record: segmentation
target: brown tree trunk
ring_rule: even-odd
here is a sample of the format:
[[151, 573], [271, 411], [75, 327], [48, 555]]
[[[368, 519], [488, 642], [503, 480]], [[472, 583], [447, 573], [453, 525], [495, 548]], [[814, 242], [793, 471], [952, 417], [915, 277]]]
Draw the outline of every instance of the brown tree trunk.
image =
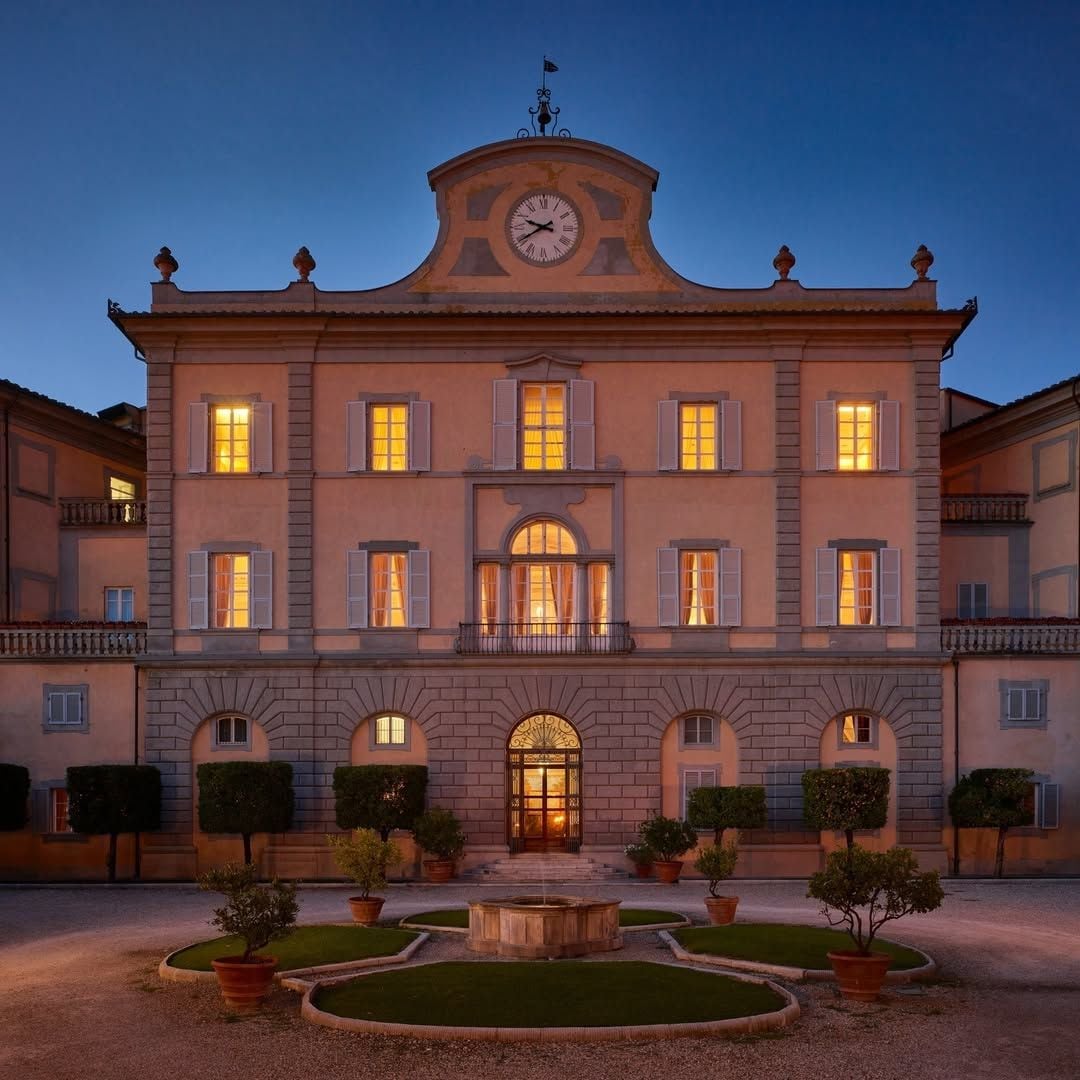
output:
[[246, 865], [250, 865], [252, 862], [251, 847], [251, 834], [246, 833], [242, 834], [244, 853], [244, 861]]
[[139, 881], [141, 878], [141, 833], [134, 833], [134, 880]]
[[114, 883], [116, 879], [117, 838], [117, 833], [109, 833], [109, 844], [107, 858], [107, 875], [109, 883]]
[[1005, 844], [1007, 827], [1003, 827], [998, 829], [996, 848], [995, 869], [994, 876], [997, 878], [1003, 878], [1003, 871]]

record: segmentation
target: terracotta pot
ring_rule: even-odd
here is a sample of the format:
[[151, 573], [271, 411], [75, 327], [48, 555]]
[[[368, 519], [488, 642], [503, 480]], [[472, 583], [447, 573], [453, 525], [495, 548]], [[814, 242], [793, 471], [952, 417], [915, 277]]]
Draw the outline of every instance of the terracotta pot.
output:
[[370, 926], [377, 922], [383, 905], [386, 899], [382, 897], [350, 897], [348, 901], [353, 919], [357, 923]]
[[222, 996], [228, 1006], [240, 1012], [255, 1012], [269, 992], [278, 963], [277, 958], [257, 955], [246, 961], [239, 957], [214, 959], [210, 962], [217, 976]]
[[636, 877], [644, 879], [651, 877], [653, 872], [653, 863], [638, 863], [634, 865], [634, 870]]
[[844, 950], [827, 954], [838, 980], [841, 995], [851, 1000], [862, 1001], [873, 1001], [877, 999], [892, 957], [886, 954], [874, 953], [865, 956], [853, 951]]
[[433, 883], [445, 883], [453, 877], [455, 865], [453, 859], [432, 859], [423, 861], [423, 865], [429, 881]]
[[660, 860], [656, 860], [653, 865], [657, 878], [663, 883], [672, 884], [677, 883], [680, 875], [683, 864], [681, 860], [664, 861]]
[[711, 923], [715, 925], [729, 925], [734, 922], [739, 897], [722, 897], [706, 896], [705, 904]]

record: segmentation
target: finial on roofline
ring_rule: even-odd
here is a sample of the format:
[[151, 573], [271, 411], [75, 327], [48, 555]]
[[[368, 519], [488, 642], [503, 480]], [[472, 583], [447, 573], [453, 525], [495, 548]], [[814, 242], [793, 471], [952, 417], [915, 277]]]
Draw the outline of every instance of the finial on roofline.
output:
[[920, 244], [909, 264], [915, 269], [917, 276], [917, 280], [926, 280], [928, 271], [934, 260], [934, 255], [924, 244]]
[[317, 264], [306, 246], [301, 246], [292, 260], [292, 264], [299, 274], [299, 281], [304, 282], [308, 282], [310, 273], [315, 269]]
[[[522, 126], [516, 134], [519, 139], [535, 136], [554, 136], [570, 138], [571, 134], [567, 128], [554, 128], [561, 109], [550, 104], [551, 92], [546, 85], [546, 74], [559, 71], [558, 66], [544, 55], [542, 67], [542, 85], [537, 90], [537, 106], [529, 108], [531, 130]], [[550, 133], [547, 127], [552, 127]]]
[[777, 254], [773, 260], [773, 265], [779, 275], [779, 280], [788, 280], [789, 274], [796, 262], [796, 258], [786, 244], [780, 247]]
[[173, 256], [169, 247], [163, 246], [153, 261], [153, 264], [160, 273], [162, 282], [167, 282], [171, 280], [171, 275], [179, 269], [179, 263]]

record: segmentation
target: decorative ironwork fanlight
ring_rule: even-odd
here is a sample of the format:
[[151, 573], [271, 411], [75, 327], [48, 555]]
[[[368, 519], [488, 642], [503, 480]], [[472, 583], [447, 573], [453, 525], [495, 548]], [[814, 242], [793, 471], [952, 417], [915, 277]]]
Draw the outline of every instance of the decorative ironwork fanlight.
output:
[[509, 744], [510, 750], [561, 750], [580, 749], [581, 745], [580, 740], [572, 725], [560, 717], [550, 714], [537, 714], [523, 720], [511, 733]]

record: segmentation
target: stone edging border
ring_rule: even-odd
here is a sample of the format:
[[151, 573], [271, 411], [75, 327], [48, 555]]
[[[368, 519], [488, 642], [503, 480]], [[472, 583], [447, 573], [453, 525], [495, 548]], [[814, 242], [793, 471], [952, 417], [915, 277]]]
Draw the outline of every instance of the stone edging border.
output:
[[[793, 981], [836, 981], [835, 973], [831, 969], [805, 969], [706, 954], [692, 953], [683, 948], [668, 931], [661, 930], [659, 936], [670, 948], [674, 956], [680, 961], [775, 976]], [[917, 968], [887, 972], [885, 978], [889, 983], [906, 983], [931, 976], [937, 972], [936, 962], [926, 953], [909, 945], [904, 945], [924, 957], [926, 964]], [[904, 944], [890, 940], [890, 944]]]
[[[331, 976], [341, 973], [358, 971], [367, 968], [381, 967], [408, 962], [431, 935], [422, 931], [416, 938], [397, 953], [378, 957], [371, 957], [354, 960], [275, 972], [274, 980], [284, 985], [286, 980], [303, 978], [324, 973]], [[187, 983], [217, 980], [216, 973], [175, 967], [170, 964], [170, 960], [179, 953], [201, 942], [195, 942], [172, 951], [159, 964], [157, 974], [163, 981]]]
[[306, 990], [301, 1006], [301, 1017], [311, 1023], [339, 1030], [369, 1034], [403, 1036], [439, 1040], [465, 1040], [511, 1042], [599, 1042], [632, 1039], [646, 1040], [676, 1038], [685, 1036], [754, 1034], [782, 1028], [795, 1022], [802, 1013], [797, 1000], [791, 992], [768, 979], [726, 971], [726, 977], [766, 985], [786, 1001], [784, 1008], [769, 1013], [711, 1021], [669, 1024], [587, 1027], [538, 1028], [534, 1027], [469, 1027], [395, 1023], [342, 1017], [321, 1010], [312, 1003], [312, 997], [322, 985], [347, 981], [343, 978], [324, 980]]
[[[407, 915], [399, 921], [398, 926], [402, 928], [432, 932], [456, 934], [462, 935], [467, 934], [468, 928], [443, 926], [410, 921]], [[676, 929], [691, 926], [692, 922], [688, 917], [683, 916], [681, 921], [620, 927], [620, 933], [630, 933], [646, 931], [658, 931], [668, 929]]]

